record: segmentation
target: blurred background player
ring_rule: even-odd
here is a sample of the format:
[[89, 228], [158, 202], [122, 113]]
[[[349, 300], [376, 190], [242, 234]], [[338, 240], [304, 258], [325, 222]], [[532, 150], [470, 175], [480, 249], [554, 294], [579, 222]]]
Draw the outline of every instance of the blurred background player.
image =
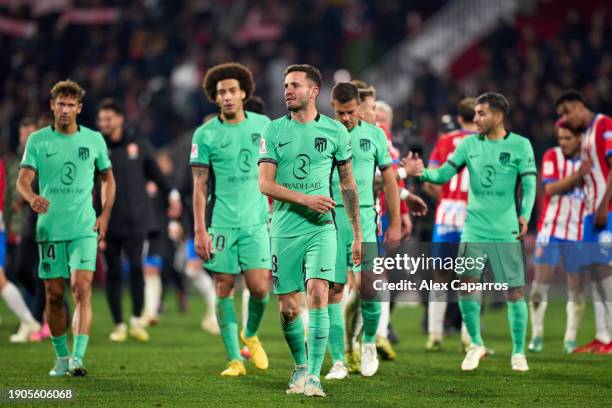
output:
[[[284, 81], [286, 105], [290, 113], [270, 123], [264, 131], [260, 149], [260, 191], [275, 200], [271, 231], [272, 265], [274, 293], [279, 295], [282, 328], [294, 360], [295, 366], [286, 392], [290, 394], [301, 393], [308, 397], [313, 396], [326, 397], [319, 379], [329, 334], [330, 322], [328, 311], [329, 284], [334, 281], [337, 240], [333, 209], [337, 204], [331, 196], [331, 179], [335, 164], [338, 168], [342, 198], [353, 232], [352, 257], [355, 267], [361, 263], [361, 234], [358, 191], [352, 174], [350, 141], [348, 132], [342, 124], [318, 113], [315, 102], [321, 88], [322, 78], [318, 69], [309, 64], [287, 66]], [[300, 314], [302, 294], [305, 290], [309, 315], [307, 351], [304, 342], [304, 329]]]
[[[380, 128], [360, 120], [360, 103], [358, 87], [348, 82], [336, 84], [332, 91], [332, 104], [335, 114], [335, 119], [341, 122], [349, 132], [353, 154], [352, 159], [353, 174], [358, 188], [360, 209], [360, 216], [363, 240], [371, 245], [377, 242], [377, 215], [374, 205], [374, 174], [373, 169], [378, 168], [381, 172], [389, 210], [389, 226], [384, 239], [389, 242], [399, 242], [401, 236], [399, 210], [399, 195], [391, 158], [388, 152], [386, 136]], [[350, 253], [353, 236], [350, 222], [344, 210], [338, 173], [332, 175], [332, 190], [338, 209], [335, 219], [338, 235], [338, 242], [336, 260], [336, 275], [333, 286], [329, 292], [328, 310], [330, 322], [328, 347], [334, 364], [325, 379], [342, 379], [348, 376], [348, 368], [344, 356], [345, 347], [343, 306], [341, 302], [348, 273], [353, 272], [353, 291], [358, 294], [362, 291], [360, 270], [368, 271], [362, 261], [362, 266], [352, 269]], [[363, 325], [363, 336], [361, 346], [360, 373], [365, 376], [373, 376], [379, 367], [376, 349], [376, 334], [380, 317], [380, 302], [371, 294], [365, 297], [360, 296], [360, 302]], [[347, 359], [352, 359], [352, 341], [348, 342]]]
[[586, 196], [586, 205], [583, 232], [584, 249], [588, 251], [585, 257], [593, 262], [585, 267], [590, 273], [591, 277], [596, 327], [596, 335], [594, 340], [584, 346], [577, 348], [574, 352], [612, 353], [612, 339], [610, 335], [610, 326], [612, 326], [612, 265], [612, 254], [608, 243], [612, 241], [612, 173], [610, 169], [612, 162], [612, 118], [600, 113], [595, 114], [587, 106], [583, 95], [574, 90], [567, 90], [559, 95], [555, 102], [555, 108], [560, 118], [572, 129], [582, 133], [582, 158], [592, 163], [590, 171], [584, 179], [584, 189]]
[[[108, 98], [102, 101], [98, 107], [98, 126], [107, 143], [116, 180], [117, 190], [117, 199], [113, 208], [105, 243], [104, 255], [108, 269], [106, 287], [107, 299], [115, 327], [109, 337], [112, 342], [124, 342], [128, 335], [139, 341], [149, 341], [149, 335], [141, 318], [144, 306], [143, 244], [148, 234], [153, 213], [146, 190], [146, 180], [153, 180], [168, 198], [172, 218], [178, 217], [180, 213], [180, 195], [170, 184], [157, 165], [152, 147], [146, 139], [138, 136], [133, 129], [126, 127], [123, 108], [116, 100]], [[123, 258], [128, 261], [130, 284], [130, 295], [132, 302], [132, 310], [129, 330], [122, 317]]]
[[583, 255], [578, 247], [583, 235], [582, 226], [585, 202], [582, 178], [590, 172], [591, 164], [587, 156], [581, 161], [581, 133], [568, 128], [566, 123], [560, 120], [555, 127], [559, 146], [547, 150], [544, 154], [542, 162], [542, 182], [544, 186], [544, 203], [538, 224], [538, 231], [534, 261], [535, 273], [531, 288], [529, 305], [531, 319], [532, 337], [528, 347], [530, 352], [539, 352], [543, 350], [544, 318], [548, 302], [548, 288], [561, 257], [563, 261], [563, 270], [566, 274], [568, 287], [567, 318], [564, 346], [565, 353], [571, 353], [576, 347], [576, 337], [585, 307], [583, 291], [583, 277], [580, 272]]
[[221, 376], [241, 376], [247, 373], [240, 353], [238, 327], [233, 295], [237, 275], [242, 274], [250, 293], [247, 325], [240, 333], [240, 340], [248, 347], [251, 360], [257, 369], [268, 369], [268, 359], [257, 334], [269, 297], [270, 241], [268, 227], [268, 204], [266, 198], [259, 192], [258, 179], [257, 153], [263, 128], [270, 121], [266, 116], [244, 111], [243, 102], [252, 94], [255, 85], [250, 71], [239, 63], [225, 63], [209, 69], [204, 79], [203, 87], [209, 101], [217, 104], [221, 111], [219, 116], [198, 128], [194, 133], [190, 158], [193, 177], [193, 199], [195, 226], [195, 236], [194, 240], [196, 253], [205, 261], [205, 268], [213, 273], [217, 298], [216, 305], [217, 318], [229, 362]]
[[[465, 220], [469, 185], [469, 171], [465, 168], [451, 178], [449, 182], [441, 186], [425, 183], [422, 188], [437, 201], [432, 241], [434, 250], [432, 256], [443, 257], [455, 257], [457, 252], [452, 244], [459, 244]], [[430, 155], [428, 168], [433, 169], [438, 168], [444, 164], [464, 137], [476, 132], [476, 126], [473, 122], [475, 98], [465, 98], [458, 105], [456, 118], [459, 129], [440, 135]], [[448, 302], [448, 290], [430, 290], [427, 308], [428, 316], [428, 339], [425, 348], [430, 351], [440, 351], [444, 330], [444, 323]], [[450, 282], [454, 274], [444, 271], [433, 271], [433, 282]], [[465, 349], [469, 346], [470, 338], [462, 324], [462, 341]]]
[[[425, 169], [420, 177], [422, 181], [445, 184], [466, 165], [470, 174], [470, 185], [466, 221], [461, 237], [459, 256], [472, 259], [484, 258], [493, 273], [495, 282], [508, 284], [506, 293], [508, 317], [513, 347], [510, 367], [515, 371], [525, 371], [529, 369], [525, 354], [525, 343], [528, 314], [527, 305], [523, 297], [524, 275], [524, 262], [521, 242], [527, 231], [527, 227], [535, 199], [535, 185], [536, 171], [533, 150], [528, 139], [506, 130], [504, 120], [510, 111], [507, 99], [501, 94], [488, 92], [476, 98], [474, 122], [479, 133], [465, 137], [459, 144], [449, 159], [439, 169]], [[461, 290], [459, 303], [462, 315], [472, 342], [461, 365], [462, 370], [469, 371], [476, 369], [480, 361], [487, 353], [480, 332], [480, 302], [477, 291]], [[461, 283], [479, 283], [484, 269], [476, 264], [460, 275]], [[519, 180], [522, 188], [522, 200], [518, 206], [514, 198]]]
[[[46, 299], [46, 319], [50, 328], [57, 359], [49, 376], [85, 376], [86, 372], [83, 361], [88, 343], [92, 317], [91, 296], [91, 286], [96, 266], [96, 258], [99, 241], [104, 239], [115, 195], [115, 184], [107, 149], [102, 135], [77, 124], [77, 115], [82, 111], [82, 102], [85, 92], [77, 83], [67, 80], [56, 83], [51, 90], [51, 108], [55, 117], [54, 125], [39, 130], [30, 136], [27, 143], [17, 183], [18, 192], [38, 215], [36, 234], [40, 256], [39, 277], [45, 281]], [[66, 313], [63, 302], [66, 279], [70, 279], [70, 286], [75, 304], [72, 329], [74, 338], [73, 352], [70, 357], [66, 335]], [[92, 200], [92, 193], [96, 171], [101, 175], [101, 213], [97, 219]], [[32, 191], [32, 181], [37, 174], [41, 196]]]

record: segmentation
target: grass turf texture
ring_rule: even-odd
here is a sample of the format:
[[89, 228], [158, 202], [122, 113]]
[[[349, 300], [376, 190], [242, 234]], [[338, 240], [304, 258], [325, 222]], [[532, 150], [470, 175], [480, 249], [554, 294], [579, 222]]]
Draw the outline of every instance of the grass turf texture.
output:
[[[495, 350], [496, 354], [483, 360], [478, 371], [466, 373], [460, 372], [459, 336], [455, 335], [445, 339], [443, 352], [427, 353], [422, 350], [426, 337], [419, 330], [422, 308], [399, 308], [394, 311], [392, 321], [402, 340], [396, 347], [398, 358], [395, 362], [381, 362], [378, 374], [372, 379], [354, 375], [340, 382], [322, 381], [329, 398], [312, 400], [299, 396], [287, 396], [284, 391], [292, 368], [289, 352], [280, 329], [276, 304], [272, 300], [266, 313], [260, 335], [270, 359], [270, 369], [262, 373], [246, 361], [247, 377], [223, 378], [218, 375], [226, 363], [221, 339], [201, 331], [199, 325], [204, 309], [201, 301], [194, 296], [190, 298], [190, 313], [180, 315], [172, 298], [168, 296], [168, 310], [162, 317], [161, 324], [150, 329], [151, 341], [145, 345], [130, 339], [122, 344], [113, 344], [107, 339], [113, 324], [102, 292], [97, 290], [94, 296], [94, 322], [85, 362], [89, 374], [84, 378], [49, 378], [47, 374], [55, 360], [50, 342], [21, 344], [10, 344], [8, 339], [18, 322], [1, 301], [0, 310], [3, 320], [0, 326], [0, 387], [16, 389], [72, 389], [76, 394], [73, 405], [90, 407], [105, 406], [229, 406], [236, 403], [251, 406], [290, 406], [301, 405], [346, 406], [354, 404], [382, 407], [409, 406], [553, 406], [608, 406], [612, 400], [612, 356], [582, 354], [567, 356], [562, 354], [562, 339], [565, 322], [565, 304], [551, 301], [546, 318], [546, 334], [543, 353], [527, 355], [531, 370], [527, 373], [514, 373], [510, 368], [511, 345], [505, 309], [486, 312], [484, 318], [484, 338], [487, 346]], [[578, 341], [579, 345], [591, 340], [594, 334], [592, 309], [588, 307]], [[45, 402], [44, 406], [66, 406], [66, 402], [61, 403]], [[327, 355], [323, 375], [330, 369], [330, 361]], [[72, 350], [72, 335], [68, 342]]]

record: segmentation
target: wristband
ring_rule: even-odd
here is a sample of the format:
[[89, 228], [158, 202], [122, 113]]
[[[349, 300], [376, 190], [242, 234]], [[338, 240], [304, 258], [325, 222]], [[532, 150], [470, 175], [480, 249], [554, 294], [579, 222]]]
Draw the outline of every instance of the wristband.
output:
[[399, 167], [397, 171], [397, 173], [400, 179], [404, 179], [407, 178], [407, 173], [404, 167]]

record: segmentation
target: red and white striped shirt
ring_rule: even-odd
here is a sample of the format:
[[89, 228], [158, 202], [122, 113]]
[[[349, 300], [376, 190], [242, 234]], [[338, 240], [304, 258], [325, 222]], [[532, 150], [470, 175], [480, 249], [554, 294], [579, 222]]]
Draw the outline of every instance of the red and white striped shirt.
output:
[[[587, 210], [585, 215], [594, 213], [603, 198], [606, 188], [609, 169], [607, 159], [612, 153], [612, 118], [602, 114], [596, 114], [582, 136], [582, 146], [583, 154], [588, 156], [591, 160], [593, 164], [591, 170], [585, 177], [585, 191], [587, 203]], [[612, 209], [612, 200], [609, 207], [610, 212]]]
[[[466, 168], [451, 178], [447, 183], [443, 185], [439, 201], [437, 205], [435, 220], [435, 224], [449, 226], [459, 229], [463, 228], [466, 215], [469, 184], [469, 173]], [[452, 154], [457, 146], [464, 137], [472, 133], [462, 129], [459, 129], [454, 131], [443, 134], [439, 137], [429, 159], [429, 166], [440, 167]]]
[[[572, 190], [553, 195], [545, 194], [543, 211], [538, 222], [538, 233], [537, 242], [548, 242], [551, 237], [571, 241], [578, 241], [582, 239], [582, 224], [586, 211], [584, 188], [577, 187]], [[558, 181], [566, 178], [579, 169], [581, 163], [579, 159], [573, 160], [564, 156], [560, 147], [556, 147], [547, 150], [543, 156], [542, 169], [542, 182], [546, 183]]]

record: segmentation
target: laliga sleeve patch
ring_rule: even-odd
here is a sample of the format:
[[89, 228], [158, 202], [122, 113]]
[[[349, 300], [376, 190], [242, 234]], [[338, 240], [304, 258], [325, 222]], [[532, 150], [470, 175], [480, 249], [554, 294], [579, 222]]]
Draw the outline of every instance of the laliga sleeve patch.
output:
[[545, 161], [543, 167], [543, 175], [546, 176], [550, 176], [554, 174], [554, 167], [553, 162], [549, 161]]
[[192, 159], [197, 159], [198, 157], [198, 145], [196, 144], [192, 144], [191, 148], [191, 152], [190, 157]]
[[260, 145], [259, 154], [263, 154], [267, 153], [266, 144], [266, 142], [264, 138], [261, 138], [260, 143]]

